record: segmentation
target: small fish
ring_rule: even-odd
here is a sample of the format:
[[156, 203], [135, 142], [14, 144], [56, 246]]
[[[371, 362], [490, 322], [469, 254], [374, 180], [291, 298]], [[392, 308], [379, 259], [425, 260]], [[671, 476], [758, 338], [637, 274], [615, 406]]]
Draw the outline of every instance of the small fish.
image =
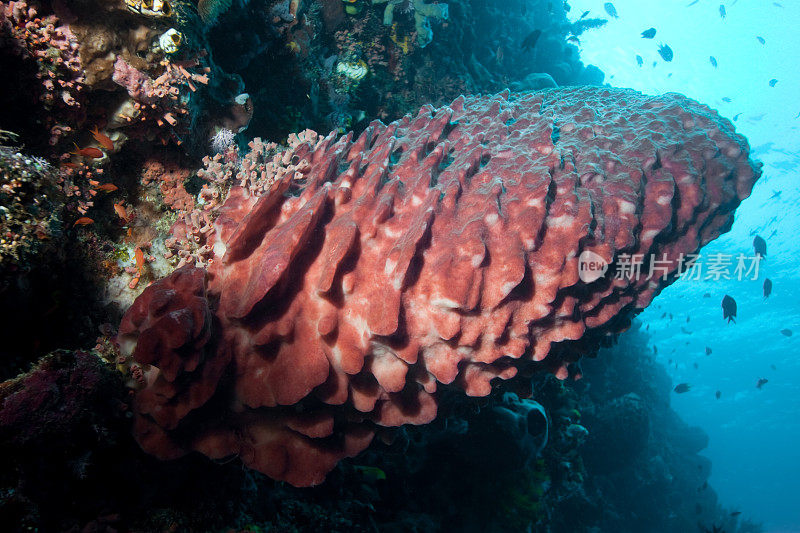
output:
[[609, 2], [604, 3], [604, 8], [608, 15], [614, 18], [618, 18], [618, 14], [615, 7], [613, 3]]
[[105, 155], [99, 148], [92, 147], [79, 148], [77, 144], [74, 144], [76, 150], [70, 154], [80, 156], [89, 159], [96, 159], [101, 158]]
[[726, 17], [726, 11], [725, 6], [721, 4], [719, 7], [719, 12], [722, 19], [725, 19]]
[[730, 513], [730, 516], [735, 517], [740, 515], [743, 513], [740, 511], [735, 511]]
[[783, 329], [779, 332], [785, 336], [787, 337], [791, 337], [793, 334], [792, 330], [788, 329]]
[[757, 388], [760, 389], [767, 383], [768, 383], [768, 379], [764, 378], [759, 378], [756, 385]]
[[636, 55], [636, 61], [639, 67], [642, 67], [643, 65], [643, 59], [641, 55]]
[[658, 353], [658, 349], [656, 345], [653, 346], [653, 351], [654, 355], [657, 355]]
[[688, 335], [692, 334], [692, 332], [688, 330], [684, 327], [682, 326], [680, 329], [683, 333]]
[[706, 356], [711, 355], [712, 353], [712, 349], [709, 347], [705, 347], [705, 352]]
[[526, 36], [521, 45], [522, 51], [528, 51], [533, 49], [542, 33], [541, 29], [536, 29]]
[[657, 31], [656, 29], [651, 27], [641, 33], [641, 37], [647, 39], [651, 39], [655, 36]]
[[770, 367], [773, 371], [776, 371], [777, 370], [775, 365], [773, 364], [771, 364]]
[[587, 10], [582, 13], [578, 20], [581, 20], [588, 16], [590, 12], [591, 11]]
[[703, 294], [703, 298], [710, 298], [711, 296], [711, 294], [707, 292]]
[[771, 195], [769, 199], [779, 199], [782, 193], [782, 191], [776, 190], [774, 190], [772, 195]]
[[772, 281], [768, 278], [767, 277], [764, 281], [763, 286], [763, 295], [764, 299], [768, 298], [770, 295], [772, 291]]
[[661, 57], [667, 62], [672, 61], [674, 56], [672, 49], [667, 45], [663, 43], [659, 45], [659, 49], [658, 51]]
[[723, 317], [724, 321], [726, 318], [729, 324], [732, 320], [735, 324], [735, 319], [737, 315], [737, 305], [735, 300], [729, 295], [725, 295], [722, 301]]
[[680, 394], [688, 392], [691, 388], [691, 385], [687, 383], [681, 383], [677, 385], [676, 385], [674, 389], [673, 388], [674, 392]]
[[693, 365], [695, 369], [698, 369], [699, 367], [698, 363], [696, 362], [694, 362]]
[[139, 276], [142, 272], [144, 267], [144, 254], [142, 250], [137, 246], [135, 249], [134, 255], [137, 269]]
[[734, 115], [733, 120], [733, 121], [737, 121], [739, 117], [740, 117], [742, 113], [741, 112]]
[[721, 391], [717, 390], [715, 394], [715, 396], [717, 400], [720, 399], [721, 395]]
[[365, 478], [372, 481], [386, 480], [386, 476], [385, 472], [381, 469], [377, 467], [369, 466], [363, 466], [357, 465], [353, 468]]
[[87, 217], [82, 217], [77, 219], [74, 223], [73, 227], [78, 226], [82, 226], [89, 225], [94, 223], [94, 219]]
[[114, 144], [112, 140], [107, 136], [99, 132], [99, 131], [96, 125], [95, 127], [91, 132], [95, 140], [104, 148], [108, 150], [114, 150]]
[[773, 5], [777, 7], [781, 8], [785, 7], [783, 5], [777, 2], [773, 2]]
[[767, 245], [765, 240], [761, 236], [756, 235], [753, 241], [754, 252], [757, 257], [765, 257], [767, 254]]
[[716, 67], [717, 69], [718, 65], [716, 58], [713, 56], [709, 56], [709, 57], [710, 62], [715, 69]]
[[118, 190], [117, 186], [111, 183], [104, 183], [106, 184], [99, 185], [96, 189], [106, 192], [112, 192]]
[[567, 42], [574, 43], [572, 44], [580, 45], [580, 41], [578, 37], [573, 35], [567, 38]]
[[128, 223], [128, 215], [124, 206], [121, 202], [119, 203], [114, 203], [113, 206], [115, 212], [124, 222]]
[[732, 101], [731, 98], [727, 97], [723, 97], [722, 100], [723, 102], [730, 103]]
[[698, 0], [693, 0], [693, 1], [686, 6], [686, 7], [690, 7], [698, 3], [700, 1]]
[[763, 45], [765, 44], [765, 40], [764, 38], [760, 36], [756, 36], [756, 39]]
[[686, 318], [686, 322], [688, 323], [690, 322], [690, 318], [691, 318], [689, 314]]
[[769, 82], [769, 86], [771, 87], [775, 87], [775, 86], [778, 82], [778, 80], [773, 78]]

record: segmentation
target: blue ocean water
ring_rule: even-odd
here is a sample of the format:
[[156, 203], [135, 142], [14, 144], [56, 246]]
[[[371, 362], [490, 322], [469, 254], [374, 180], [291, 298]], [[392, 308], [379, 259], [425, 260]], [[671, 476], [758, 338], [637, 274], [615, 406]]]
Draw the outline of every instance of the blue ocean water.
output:
[[[658, 360], [668, 366], [674, 384], [687, 383], [692, 387], [686, 394], [673, 394], [672, 405], [688, 423], [702, 427], [710, 436], [710, 445], [704, 453], [714, 462], [710, 481], [723, 504], [761, 522], [769, 532], [800, 532], [800, 452], [800, 418], [798, 414], [800, 391], [800, 280], [798, 276], [800, 245], [795, 235], [800, 223], [800, 70], [796, 67], [800, 52], [797, 30], [800, 19], [800, 2], [681, 0], [650, 2], [620, 0], [613, 2], [618, 15], [604, 27], [581, 35], [583, 61], [601, 67], [611, 85], [634, 88], [649, 94], [677, 91], [707, 104], [735, 122], [736, 130], [748, 137], [755, 158], [764, 163], [764, 175], [738, 211], [732, 230], [702, 250], [699, 264], [709, 266], [715, 253], [731, 257], [730, 279], [680, 280], [663, 292], [641, 317], [652, 337]], [[758, 279], [736, 279], [736, 255], [753, 256], [753, 236], [759, 235], [767, 241], [767, 258], [759, 264]], [[606, 16], [602, 1], [571, 0], [571, 21], [588, 9], [593, 16]], [[720, 301], [727, 293], [739, 304], [736, 323], [724, 322]], [[672, 62], [664, 62], [657, 52], [662, 42], [675, 52]], [[761, 293], [765, 277], [773, 282], [773, 293], [766, 300]], [[641, 31], [656, 27], [656, 36], [650, 40], [641, 37]], [[769, 380], [760, 389], [755, 386], [761, 377]]]

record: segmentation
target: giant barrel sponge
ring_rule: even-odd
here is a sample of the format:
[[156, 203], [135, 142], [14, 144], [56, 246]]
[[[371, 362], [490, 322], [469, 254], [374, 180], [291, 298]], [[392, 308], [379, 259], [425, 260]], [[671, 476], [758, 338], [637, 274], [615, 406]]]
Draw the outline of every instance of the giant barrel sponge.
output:
[[[135, 395], [135, 436], [145, 450], [161, 458], [175, 458], [195, 449], [214, 459], [238, 455], [247, 466], [297, 486], [318, 485], [341, 458], [360, 453], [380, 428], [429, 423], [437, 415], [437, 389], [456, 385], [472, 396], [486, 396], [496, 384], [543, 370], [566, 378], [569, 364], [594, 349], [605, 336], [618, 332], [676, 277], [682, 261], [730, 227], [735, 209], [749, 194], [761, 168], [749, 160], [747, 142], [717, 113], [681, 95], [646, 96], [630, 90], [586, 87], [460, 98], [444, 108], [429, 108], [387, 125], [374, 121], [356, 140], [350, 135], [297, 143], [281, 158], [303, 170], [285, 173], [260, 196], [236, 184], [221, 210], [209, 243], [216, 255], [206, 268], [185, 266], [147, 288], [124, 316], [118, 337], [123, 350], [143, 365], [145, 385]], [[622, 255], [656, 258], [660, 268], [655, 276], [613, 276], [613, 269], [590, 283], [581, 280], [578, 266], [581, 253], [592, 252], [613, 266]]]

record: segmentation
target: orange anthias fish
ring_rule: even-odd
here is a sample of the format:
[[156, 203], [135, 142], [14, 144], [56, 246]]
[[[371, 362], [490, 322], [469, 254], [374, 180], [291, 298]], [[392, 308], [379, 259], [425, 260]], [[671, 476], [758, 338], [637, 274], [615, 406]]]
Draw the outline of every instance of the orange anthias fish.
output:
[[108, 150], [114, 150], [114, 144], [112, 140], [107, 136], [99, 132], [99, 131], [96, 125], [95, 127], [91, 132], [95, 140], [104, 148]]
[[97, 159], [103, 157], [104, 153], [100, 149], [93, 147], [80, 148], [74, 143], [76, 150], [71, 154], [80, 156], [89, 159]]
[[114, 203], [113, 206], [116, 213], [123, 221], [127, 223], [128, 221], [128, 215], [126, 210], [123, 204], [121, 202], [119, 203]]
[[117, 186], [111, 183], [106, 183], [101, 185], [100, 185], [96, 188], [105, 192], [112, 192], [118, 190]]
[[78, 219], [75, 222], [73, 227], [81, 225], [87, 225], [95, 223], [93, 222], [95, 221], [91, 218], [87, 217], [82, 217]]
[[136, 247], [134, 255], [135, 255], [136, 266], [139, 276], [141, 275], [144, 265], [144, 254], [140, 247]]
[[135, 277], [131, 281], [128, 285], [130, 289], [135, 289], [137, 286], [143, 271], [144, 263], [144, 254], [140, 247], [136, 247], [134, 253], [136, 265], [137, 273]]

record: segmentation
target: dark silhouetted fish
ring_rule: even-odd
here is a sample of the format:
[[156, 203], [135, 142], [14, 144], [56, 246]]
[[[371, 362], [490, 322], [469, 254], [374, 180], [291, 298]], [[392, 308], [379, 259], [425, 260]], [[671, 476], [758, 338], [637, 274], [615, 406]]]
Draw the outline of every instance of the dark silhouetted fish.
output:
[[677, 385], [676, 385], [674, 389], [674, 392], [680, 394], [688, 392], [691, 388], [691, 385], [687, 383], [681, 383]]
[[725, 6], [721, 4], [719, 7], [719, 12], [722, 19], [726, 18], [726, 11]]
[[690, 321], [690, 315], [687, 315], [686, 320], [687, 323], [691, 322]]
[[730, 513], [730, 516], [735, 517], [740, 515], [741, 513], [741, 511], [735, 511]]
[[759, 36], [756, 36], [757, 40], [763, 45], [765, 44], [765, 39], [763, 37]]
[[538, 40], [542, 33], [542, 30], [536, 29], [526, 36], [521, 45], [522, 50], [525, 51], [532, 50], [535, 46]]
[[782, 329], [780, 333], [787, 337], [791, 337], [793, 333], [792, 330], [788, 329]]
[[641, 33], [641, 38], [652, 39], [656, 34], [657, 30], [654, 28], [649, 28]]
[[773, 364], [770, 365], [770, 366], [773, 371], [777, 370], [776, 369], [776, 366]]
[[667, 316], [667, 312], [663, 312], [663, 313], [660, 318], [663, 319]]
[[643, 63], [643, 59], [641, 55], [636, 55], [636, 61], [638, 66], [641, 67], [642, 67]]
[[761, 236], [755, 235], [753, 242], [754, 252], [757, 257], [765, 257], [767, 254], [767, 245], [765, 240]]
[[663, 43], [659, 45], [659, 49], [658, 51], [660, 55], [665, 61], [669, 62], [673, 60], [674, 55], [672, 49], [667, 45]]
[[774, 190], [772, 196], [771, 194], [770, 199], [779, 199], [782, 193], [782, 191], [778, 191]]
[[727, 319], [729, 324], [732, 320], [735, 324], [735, 319], [737, 315], [737, 305], [735, 300], [729, 295], [725, 295], [722, 301], [723, 319]]
[[718, 65], [716, 58], [713, 56], [709, 56], [709, 57], [710, 62], [715, 69], [716, 67], [717, 69]]
[[580, 45], [580, 41], [578, 37], [573, 35], [572, 35], [567, 38], [567, 42], [575, 44]]
[[693, 365], [695, 369], [698, 369], [699, 367], [698, 363], [696, 362], [694, 362]]
[[654, 355], [657, 355], [658, 354], [658, 350], [656, 345], [653, 346], [653, 351]]
[[711, 294], [707, 292], [703, 294], [703, 298], [710, 298], [711, 296]]
[[759, 378], [756, 385], [757, 388], [760, 389], [767, 383], [768, 383], [768, 379], [764, 378]]
[[775, 86], [778, 82], [778, 80], [773, 78], [769, 82], [769, 86], [771, 87], [775, 87]]
[[713, 350], [709, 347], [705, 347], [705, 352], [706, 356], [711, 355], [712, 351]]
[[770, 295], [772, 291], [772, 281], [768, 278], [767, 277], [764, 281], [763, 286], [763, 295], [764, 299], [768, 298]]
[[583, 12], [581, 16], [580, 16], [578, 20], [582, 20], [583, 19], [587, 16], [589, 15], [590, 11], [588, 10], [584, 12]]
[[720, 399], [721, 395], [721, 391], [717, 390], [715, 394], [715, 396], [717, 400]]
[[686, 329], [686, 328], [682, 326], [680, 329], [684, 334], [691, 335], [692, 333], [692, 332]]
[[608, 15], [614, 18], [618, 18], [618, 14], [615, 7], [613, 3], [609, 2], [604, 3], [604, 8]]
[[698, 0], [693, 0], [692, 2], [687, 5], [687, 7], [690, 7], [698, 3], [700, 1]]
[[722, 100], [723, 101], [727, 103], [730, 103], [732, 101], [731, 98], [727, 97], [723, 97]]
[[741, 112], [734, 115], [733, 120], [734, 122], [738, 120], [739, 116], [741, 116], [742, 113]]

